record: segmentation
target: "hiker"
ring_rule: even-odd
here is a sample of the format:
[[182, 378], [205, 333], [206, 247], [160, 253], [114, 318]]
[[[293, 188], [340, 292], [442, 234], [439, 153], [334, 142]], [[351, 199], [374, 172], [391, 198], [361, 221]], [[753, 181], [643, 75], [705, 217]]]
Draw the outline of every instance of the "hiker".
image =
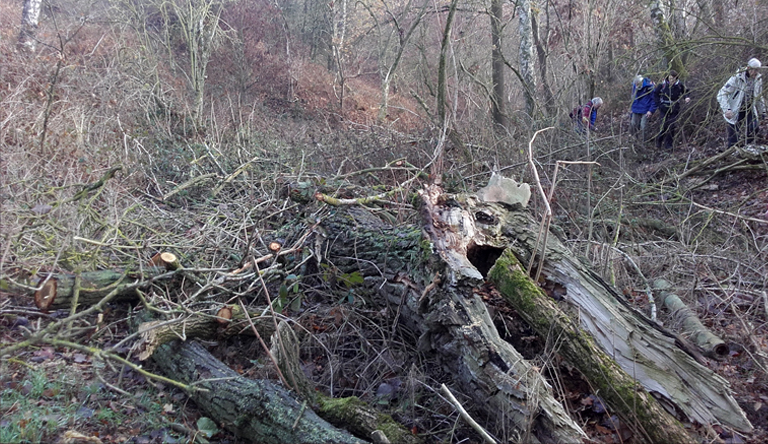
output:
[[576, 107], [570, 114], [570, 116], [574, 122], [575, 130], [580, 133], [585, 133], [587, 128], [591, 131], [598, 131], [595, 125], [598, 109], [603, 105], [603, 100], [599, 97], [595, 97], [584, 105]]
[[648, 120], [657, 108], [653, 95], [655, 85], [653, 81], [641, 75], [637, 75], [634, 79], [632, 85], [632, 94], [631, 113], [630, 130], [633, 136], [643, 143], [646, 142], [646, 129]]
[[762, 96], [762, 78], [758, 71], [762, 64], [757, 58], [752, 58], [748, 62], [746, 67], [741, 69], [733, 76], [727, 82], [718, 92], [717, 99], [723, 112], [724, 118], [728, 124], [728, 149], [742, 140], [748, 144], [754, 142], [759, 124], [759, 117], [765, 117], [765, 105]]
[[689, 103], [690, 99], [686, 94], [686, 86], [678, 79], [678, 73], [674, 70], [670, 70], [669, 74], [665, 80], [656, 86], [653, 92], [654, 100], [661, 116], [661, 126], [660, 131], [656, 138], [656, 145], [657, 149], [661, 148], [663, 143], [666, 150], [672, 150], [677, 126], [677, 122], [680, 110], [680, 100], [684, 98], [684, 103]]

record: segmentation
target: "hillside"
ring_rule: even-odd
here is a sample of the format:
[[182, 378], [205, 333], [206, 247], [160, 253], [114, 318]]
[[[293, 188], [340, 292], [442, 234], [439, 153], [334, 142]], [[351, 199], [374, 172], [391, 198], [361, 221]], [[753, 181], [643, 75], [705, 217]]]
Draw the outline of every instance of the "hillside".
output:
[[[510, 4], [502, 6], [506, 85], [503, 126], [494, 118], [492, 45], [486, 2], [312, 2], [254, 1], [198, 2], [86, 2], [67, 0], [43, 4], [34, 52], [17, 46], [22, 13], [21, 3], [0, 0], [0, 411], [0, 442], [81, 442], [238, 442], [226, 424], [213, 424], [182, 389], [143, 372], [161, 373], [156, 363], [138, 360], [137, 317], [149, 313], [177, 319], [242, 303], [292, 323], [300, 336], [300, 364], [318, 393], [335, 397], [355, 396], [392, 417], [424, 442], [476, 442], [483, 439], [438, 392], [456, 381], [419, 343], [414, 327], [398, 323], [402, 304], [381, 304], [368, 292], [362, 272], [348, 272], [320, 249], [323, 223], [356, 199], [372, 226], [418, 229], [423, 222], [419, 191], [438, 181], [447, 194], [476, 193], [496, 172], [534, 186], [528, 212], [541, 221], [546, 208], [536, 188], [537, 177], [552, 206], [552, 233], [632, 306], [670, 331], [687, 337], [677, 313], [671, 313], [651, 285], [662, 278], [729, 349], [727, 356], [701, 358], [705, 366], [724, 378], [755, 430], [742, 434], [716, 424], [686, 424], [696, 442], [759, 443], [768, 440], [768, 295], [768, 197], [766, 156], [725, 150], [726, 127], [714, 96], [725, 81], [753, 55], [768, 62], [766, 36], [755, 30], [768, 14], [760, 4], [748, 15], [735, 10], [721, 17], [734, 32], [726, 37], [712, 32], [702, 9], [690, 12], [675, 44], [661, 48], [646, 5], [633, 2], [554, 2], [538, 11], [541, 39], [535, 52], [534, 113], [527, 112], [526, 71], [519, 57], [521, 13]], [[484, 300], [500, 337], [514, 346], [555, 389], [555, 396], [595, 443], [644, 442], [620, 424], [584, 377], [559, 355], [553, 338], [541, 337], [486, 283], [473, 292]], [[49, 273], [75, 275], [106, 270], [130, 270], [143, 280], [158, 252], [173, 252], [188, 272], [171, 281], [151, 281], [121, 302], [111, 302], [78, 316], [90, 307], [38, 310], [32, 294]], [[662, 59], [671, 46], [683, 53], [691, 102], [683, 107], [675, 148], [667, 152], [628, 134], [631, 79], [639, 72], [660, 81], [669, 70]], [[248, 335], [208, 339], [206, 346], [238, 374], [253, 379], [280, 380], [263, 345]], [[566, 112], [595, 95], [604, 98], [596, 132], [577, 134]], [[504, 419], [477, 416], [482, 410], [460, 395], [470, 413], [499, 441], [524, 442]], [[754, 145], [768, 145], [765, 121]], [[589, 26], [597, 41], [582, 26], [591, 16], [603, 19]], [[185, 14], [202, 13], [188, 5], [211, 6], [200, 18]], [[661, 122], [658, 112], [649, 122], [653, 133]], [[242, 281], [219, 279], [244, 272]], [[289, 252], [280, 257], [271, 242]], [[557, 289], [541, 285], [556, 300]]]

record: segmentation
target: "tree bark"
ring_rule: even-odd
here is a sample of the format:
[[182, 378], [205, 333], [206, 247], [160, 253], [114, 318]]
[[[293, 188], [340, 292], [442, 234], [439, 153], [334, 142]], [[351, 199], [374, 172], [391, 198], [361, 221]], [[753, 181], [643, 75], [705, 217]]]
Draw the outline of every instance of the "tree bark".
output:
[[492, 0], [490, 17], [491, 25], [492, 47], [491, 55], [492, 63], [492, 73], [493, 87], [491, 91], [491, 97], [492, 117], [498, 131], [503, 133], [506, 126], [505, 106], [504, 105], [506, 93], [505, 92], [505, 86], [504, 71], [505, 67], [502, 49], [503, 21], [503, 13], [502, 0]]
[[194, 341], [177, 342], [158, 347], [152, 358], [168, 377], [190, 384], [195, 383], [195, 388], [204, 389], [189, 394], [201, 410], [242, 439], [248, 442], [273, 443], [299, 442], [304, 443], [360, 443], [364, 441], [343, 430], [338, 429], [317, 416], [315, 412], [300, 403], [285, 389], [266, 380], [252, 380], [241, 376], [208, 353], [203, 346]]
[[531, 16], [532, 34], [533, 40], [536, 50], [539, 66], [539, 72], [545, 100], [544, 105], [548, 117], [554, 117], [557, 112], [557, 106], [554, 94], [548, 78], [548, 62], [547, 58], [548, 50], [547, 51], [548, 43], [547, 32], [542, 40], [540, 33], [538, 14], [532, 12]]
[[521, 0], [519, 8], [519, 18], [520, 48], [519, 52], [520, 58], [520, 71], [523, 81], [523, 88], [526, 104], [526, 112], [533, 120], [535, 109], [535, 100], [536, 84], [534, 68], [534, 50], [531, 0]]
[[660, 404], [639, 386], [638, 382], [631, 377], [559, 308], [554, 300], [547, 296], [527, 275], [517, 259], [509, 250], [505, 250], [490, 272], [490, 280], [505, 298], [541, 337], [553, 337], [558, 345], [556, 351], [577, 368], [591, 384], [593, 388], [631, 430], [644, 442], [687, 444], [692, 439], [680, 424], [665, 412]]
[[447, 384], [473, 401], [475, 411], [489, 418], [495, 418], [499, 426], [517, 432], [523, 442], [574, 443], [581, 442], [587, 436], [554, 397], [550, 386], [537, 369], [527, 361], [508, 343], [501, 339], [481, 298], [473, 291], [483, 283], [483, 277], [467, 258], [465, 242], [473, 241], [460, 230], [441, 231], [438, 227], [449, 227], [448, 221], [460, 215], [450, 196], [443, 196], [436, 187], [424, 193], [425, 208], [422, 212], [428, 238], [422, 238], [422, 228], [418, 226], [387, 226], [361, 208], [354, 208], [323, 222], [329, 244], [320, 248], [331, 253], [328, 261], [346, 272], [357, 271], [366, 277], [365, 284], [381, 297], [380, 301], [400, 313], [398, 320], [418, 336], [418, 347], [422, 352], [431, 354], [454, 379], [438, 381]]
[[[454, 375], [464, 394], [475, 400], [477, 406], [492, 418], [504, 410], [520, 413], [508, 423], [523, 435], [531, 431], [542, 441], [551, 440], [546, 432], [568, 426], [554, 426], [561, 410], [546, 403], [553, 401], [546, 382], [530, 382], [531, 367], [517, 361], [520, 355], [498, 336], [483, 303], [471, 290], [479, 286], [503, 250], [509, 248], [526, 265], [533, 255], [540, 224], [524, 211], [511, 211], [505, 205], [479, 202], [472, 196], [448, 196], [431, 187], [424, 192], [423, 229], [428, 239], [422, 239], [418, 227], [387, 227], [353, 213], [345, 219], [337, 217], [322, 223], [334, 243], [323, 249], [334, 253], [329, 260], [342, 270], [357, 270], [391, 304], [397, 304], [401, 322], [420, 336], [419, 346], [422, 351], [437, 353], [447, 371]], [[543, 274], [546, 286], [558, 287], [565, 293], [560, 309], [579, 321], [579, 328], [591, 335], [592, 341], [624, 371], [622, 376], [615, 364], [608, 367], [624, 389], [609, 401], [613, 410], [626, 412], [640, 400], [646, 404], [647, 415], [636, 418], [655, 442], [684, 441], [680, 426], [660, 436], [658, 432], [660, 423], [667, 429], [676, 423], [670, 418], [661, 418], [662, 412], [647, 393], [634, 395], [644, 389], [682, 420], [708, 425], [721, 424], [746, 433], [753, 428], [733, 397], [726, 380], [697, 362], [675, 343], [675, 335], [664, 330], [622, 300], [621, 296], [564, 247], [554, 234], [550, 234], [544, 254]], [[594, 353], [578, 342], [572, 342], [574, 366], [582, 361], [583, 372], [593, 386], [610, 388], [611, 380], [590, 372], [589, 359], [579, 353]], [[505, 393], [504, 374], [525, 382], [518, 391]], [[574, 440], [578, 433], [572, 430], [558, 439]], [[535, 393], [542, 400], [538, 406], [529, 402]], [[631, 378], [635, 379], [643, 388], [632, 385]], [[550, 311], [548, 317], [556, 317], [557, 311]], [[536, 392], [535, 386], [548, 388]], [[528, 409], [533, 405], [538, 414]], [[566, 334], [562, 340], [572, 341]]]
[[143, 275], [139, 273], [110, 270], [84, 272], [79, 275], [79, 283], [77, 275], [69, 273], [53, 273], [49, 275], [41, 276], [33, 280], [33, 285], [38, 286], [47, 280], [46, 285], [39, 291], [35, 292], [35, 303], [38, 309], [45, 311], [70, 308], [77, 293], [77, 304], [85, 306], [94, 305], [111, 292], [116, 291], [117, 295], [113, 301], [130, 301], [139, 299], [136, 293], [136, 279], [142, 279], [147, 280], [139, 286], [142, 287], [149, 286], [154, 278], [171, 276], [163, 276], [167, 271], [156, 267], [148, 267]]
[[[557, 288], [563, 299], [560, 306], [578, 320], [581, 328], [590, 333], [598, 345], [649, 392], [659, 399], [668, 411], [674, 411], [681, 419], [705, 425], [721, 424], [748, 433], [753, 427], [734, 398], [728, 382], [684, 352], [675, 342], [675, 335], [665, 330], [629, 305], [615, 290], [571, 253], [551, 232], [545, 250], [543, 267], [544, 287]], [[478, 204], [470, 200], [467, 210], [481, 220], [491, 220], [495, 223], [479, 224], [479, 229], [485, 241], [477, 245], [490, 244], [502, 248], [510, 248], [524, 265], [531, 260], [539, 261], [542, 256], [534, 253], [540, 225], [525, 212], [511, 212], [494, 204]]]
[[36, 33], [38, 26], [42, 0], [24, 0], [22, 15], [21, 28], [18, 39], [18, 45], [25, 51], [32, 53], [36, 50]]
[[[315, 386], [305, 375], [301, 367], [297, 337], [286, 321], [280, 321], [278, 328], [282, 334], [276, 334], [274, 319], [264, 316], [252, 315], [249, 322], [239, 306], [233, 306], [231, 320], [223, 323], [209, 315], [194, 316], [174, 322], [156, 320], [142, 323], [137, 327], [142, 339], [138, 347], [140, 351], [139, 359], [144, 360], [152, 356], [169, 377], [177, 379], [180, 374], [175, 370], [169, 371], [166, 364], [167, 354], [164, 350], [179, 339], [190, 344], [196, 338], [220, 338], [240, 334], [253, 334], [251, 322], [261, 338], [271, 337], [271, 347], [270, 352], [276, 361], [286, 381], [295, 391], [291, 396], [305, 402], [301, 410], [315, 410], [319, 417], [338, 427], [347, 429], [358, 436], [369, 437], [375, 432], [383, 433], [390, 441], [406, 444], [417, 444], [422, 441], [407, 430], [390, 416], [382, 413], [355, 397], [336, 399], [327, 397], [315, 390]], [[208, 414], [227, 429], [239, 434], [244, 432], [232, 423], [231, 415], [247, 415], [247, 411], [233, 411], [226, 409], [212, 408]], [[174, 357], [176, 366], [182, 368], [195, 367], [202, 354], [196, 352]], [[261, 442], [265, 438], [260, 434], [253, 434], [254, 424], [241, 436], [251, 442]], [[227, 367], [210, 355], [203, 355], [206, 364], [228, 372]], [[261, 387], [251, 387], [258, 392], [281, 388], [269, 381], [260, 381]], [[270, 427], [271, 416], [283, 414], [276, 407], [268, 410], [266, 424], [258, 427]], [[207, 401], [193, 393], [189, 396], [198, 403]], [[293, 442], [301, 436], [285, 436], [285, 442]], [[247, 380], [242, 383], [250, 387], [257, 383]], [[175, 345], [171, 347], [191, 347], [186, 345]], [[321, 428], [325, 428], [325, 424], [317, 424]], [[189, 378], [198, 378], [194, 374]], [[226, 390], [224, 397], [229, 397]]]
[[650, 5], [650, 11], [651, 21], [657, 35], [659, 43], [659, 48], [668, 64], [668, 69], [673, 69], [677, 71], [679, 76], [683, 78], [688, 77], [685, 68], [675, 36], [672, 29], [669, 24], [669, 20], [665, 17], [660, 0], [651, 0]]
[[441, 42], [441, 48], [438, 67], [437, 113], [439, 120], [438, 125], [445, 126], [445, 114], [447, 87], [447, 67], [448, 49], [453, 21], [459, 0], [451, 0]]
[[721, 359], [728, 355], [730, 350], [727, 344], [720, 338], [712, 333], [709, 329], [705, 327], [701, 321], [690, 308], [688, 308], [676, 294], [670, 292], [671, 284], [663, 280], [658, 280], [654, 282], [654, 288], [661, 294], [664, 304], [671, 313], [672, 317], [680, 326], [684, 335], [688, 338], [708, 356]]

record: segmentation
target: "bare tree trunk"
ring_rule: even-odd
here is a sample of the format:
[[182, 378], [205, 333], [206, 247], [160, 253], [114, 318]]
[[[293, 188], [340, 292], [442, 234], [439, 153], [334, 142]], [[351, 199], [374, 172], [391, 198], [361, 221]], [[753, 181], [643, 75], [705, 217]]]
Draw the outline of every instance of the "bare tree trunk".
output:
[[686, 78], [685, 66], [680, 56], [679, 50], [675, 36], [664, 13], [660, 0], [651, 0], [650, 5], [650, 17], [659, 42], [659, 48], [668, 64], [668, 67], [677, 71], [679, 76]]
[[24, 0], [22, 14], [21, 29], [18, 38], [18, 44], [21, 49], [32, 53], [36, 50], [36, 33], [38, 26], [41, 9], [42, 0]]
[[192, 117], [196, 125], [199, 125], [203, 110], [207, 67], [212, 53], [219, 28], [219, 20], [222, 10], [220, 3], [216, 0], [208, 0], [197, 3], [191, 0], [186, 0], [180, 3], [171, 2], [174, 13], [179, 22], [187, 48], [189, 63], [189, 80], [192, 93]]
[[447, 74], [446, 69], [449, 43], [452, 25], [458, 3], [458, 0], [452, 0], [449, 9], [448, 14], [444, 28], [441, 45], [441, 49], [438, 67], [438, 80], [437, 103], [437, 113], [439, 120], [438, 124], [444, 127], [445, 123], [446, 91], [447, 87], [446, 83]]
[[[345, 72], [344, 57], [345, 42], [347, 27], [347, 0], [341, 0], [338, 2], [331, 2], [327, 4], [331, 11], [332, 31], [331, 46], [334, 65], [334, 69], [339, 79], [340, 89], [338, 93], [339, 107], [343, 115], [343, 108], [345, 88]], [[341, 11], [337, 13], [339, 7]], [[339, 3], [338, 7], [335, 3]]]
[[[532, 13], [531, 17], [532, 33], [533, 40], [535, 45], [538, 58], [541, 82], [544, 90], [545, 98], [545, 104], [544, 104], [547, 114], [551, 117], [555, 116], [557, 112], [557, 107], [551, 85], [547, 76], [548, 71], [547, 50], [540, 36], [540, 31], [538, 15]], [[543, 40], [546, 41], [547, 37], [545, 36]]]
[[506, 126], [506, 119], [504, 102], [506, 98], [504, 73], [505, 65], [502, 51], [503, 15], [502, 0], [492, 0], [490, 17], [491, 23], [492, 49], [492, 75], [493, 85], [491, 97], [492, 116], [497, 130], [503, 131]]
[[[430, 2], [425, 1], [422, 6], [416, 18], [413, 19], [409, 28], [405, 33], [401, 27], [401, 23], [395, 18], [394, 14], [390, 13], [395, 26], [395, 32], [399, 34], [398, 42], [398, 46], [394, 60], [385, 70], [384, 67], [379, 68], [382, 73], [382, 98], [380, 108], [377, 117], [378, 121], [382, 122], [387, 114], [388, 110], [390, 87], [402, 57], [406, 48], [407, 43], [423, 17]], [[379, 63], [383, 64], [386, 58], [386, 45], [380, 52]], [[403, 16], [408, 12], [408, 8], [403, 12]], [[377, 27], [379, 26], [377, 21]]]
[[530, 0], [521, 0], [519, 8], [520, 55], [520, 72], [522, 77], [523, 83], [524, 94], [526, 102], [526, 112], [532, 118], [534, 117], [535, 107], [535, 98], [536, 84], [534, 68], [534, 48], [531, 4]]

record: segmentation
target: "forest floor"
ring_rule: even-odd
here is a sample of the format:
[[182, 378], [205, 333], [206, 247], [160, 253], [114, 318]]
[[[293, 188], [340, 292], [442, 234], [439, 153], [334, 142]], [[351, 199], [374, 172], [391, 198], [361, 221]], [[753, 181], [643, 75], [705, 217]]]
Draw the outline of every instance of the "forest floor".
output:
[[[146, 443], [205, 442], [234, 443], [238, 438], [210, 423], [180, 390], [162, 383], [152, 382], [134, 370], [105, 361], [82, 351], [47, 345], [27, 347], [0, 364], [1, 401], [0, 442], [75, 442], [73, 437], [81, 436], [84, 442]], [[393, 335], [380, 326], [388, 319], [385, 310], [317, 291], [311, 305], [290, 313], [307, 331], [311, 331], [331, 349], [305, 343], [302, 353], [306, 373], [316, 382], [319, 390], [335, 396], [355, 396], [380, 407], [428, 442], [478, 442], [479, 436], [459, 419], [452, 406], [442, 401], [436, 392], [438, 374], [422, 371], [431, 366], [415, 350], [416, 339], [402, 332]], [[737, 400], [756, 429], [746, 437], [722, 429], [700, 442], [768, 443], [768, 375], [765, 371], [768, 343], [766, 299], [744, 294], [732, 294], [727, 304], [702, 298], [696, 309], [705, 324], [724, 339], [732, 350], [726, 360], [709, 360], [709, 367], [728, 380]], [[568, 366], [555, 358], [544, 359], [540, 356], [547, 346], [497, 297], [492, 287], [478, 289], [488, 304], [500, 333], [528, 358], [539, 361], [559, 389], [559, 395], [595, 442], [610, 443], [638, 442], [618, 426], [600, 400]], [[727, 212], [734, 200], [741, 201], [739, 216], [765, 220], [768, 201], [766, 194], [755, 193], [756, 183], [765, 183], [767, 170], [759, 168], [718, 173], [691, 194], [698, 205]], [[0, 288], [0, 336], [4, 347], [23, 341], [30, 331], [68, 315], [67, 309], [44, 314], [32, 308], [30, 297]], [[683, 145], [670, 152], [659, 152], [650, 146], [628, 150], [626, 161], [636, 180], [652, 182], [665, 178], [670, 170], [719, 153], [718, 147], [699, 148]], [[125, 304], [113, 304], [102, 314], [80, 320], [73, 327], [83, 342], [103, 348], [117, 345], [132, 332], [128, 323], [130, 308]], [[250, 338], [235, 337], [219, 344], [211, 344], [212, 352], [241, 374], [252, 377], [274, 377], [256, 341]], [[751, 224], [753, 237], [768, 237], [768, 224]], [[737, 160], [736, 156], [722, 161], [724, 166]], [[116, 351], [129, 352], [129, 347], [120, 345]], [[647, 300], [637, 305], [647, 309]]]

